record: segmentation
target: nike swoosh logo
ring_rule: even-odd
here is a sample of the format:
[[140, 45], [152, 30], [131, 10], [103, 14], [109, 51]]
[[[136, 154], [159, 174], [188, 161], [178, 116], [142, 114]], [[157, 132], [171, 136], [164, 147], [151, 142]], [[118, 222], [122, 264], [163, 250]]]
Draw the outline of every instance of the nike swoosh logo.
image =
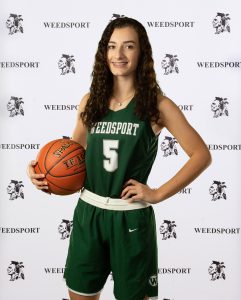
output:
[[138, 228], [134, 228], [136, 229], [129, 229], [129, 232], [132, 232], [138, 230]]

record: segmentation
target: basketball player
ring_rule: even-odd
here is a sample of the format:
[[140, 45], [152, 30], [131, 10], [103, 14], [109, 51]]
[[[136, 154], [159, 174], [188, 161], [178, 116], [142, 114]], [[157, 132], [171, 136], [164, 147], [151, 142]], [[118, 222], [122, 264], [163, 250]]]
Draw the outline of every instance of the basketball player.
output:
[[[93, 77], [89, 93], [85, 95], [80, 103], [77, 120], [72, 139], [83, 145], [86, 150], [86, 161], [87, 175], [84, 187], [74, 213], [73, 226], [64, 276], [71, 300], [98, 300], [107, 278], [111, 271], [114, 279], [114, 295], [117, 300], [137, 300], [158, 299], [158, 272], [156, 230], [155, 218], [152, 206], [172, 196], [189, 184], [211, 164], [211, 155], [200, 135], [193, 129], [175, 103], [164, 95], [157, 82], [153, 65], [152, 52], [146, 31], [139, 22], [131, 18], [123, 17], [111, 21], [104, 31], [98, 46], [92, 75]], [[172, 178], [156, 189], [149, 187], [146, 183], [157, 153], [159, 135], [164, 127], [173, 135], [189, 157], [188, 161]], [[32, 161], [28, 169], [30, 178], [37, 188], [47, 190], [47, 182], [38, 180], [44, 176], [35, 174], [33, 168], [36, 162]]]

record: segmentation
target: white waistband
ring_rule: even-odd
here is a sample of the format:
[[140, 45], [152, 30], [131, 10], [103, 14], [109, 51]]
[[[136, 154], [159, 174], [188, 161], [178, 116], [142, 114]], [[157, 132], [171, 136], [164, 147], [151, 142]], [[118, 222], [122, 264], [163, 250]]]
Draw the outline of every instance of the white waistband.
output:
[[121, 211], [137, 209], [145, 208], [151, 205], [149, 203], [142, 201], [136, 201], [132, 203], [128, 203], [128, 199], [113, 198], [100, 196], [85, 189], [83, 189], [80, 195], [80, 199], [90, 204], [104, 209]]

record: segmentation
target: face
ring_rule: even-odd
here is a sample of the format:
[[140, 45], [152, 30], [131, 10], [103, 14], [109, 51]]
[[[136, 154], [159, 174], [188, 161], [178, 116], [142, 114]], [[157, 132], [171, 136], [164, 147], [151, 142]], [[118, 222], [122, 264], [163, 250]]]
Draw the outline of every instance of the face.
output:
[[163, 142], [161, 144], [161, 150], [163, 151], [168, 149], [169, 147], [169, 141], [167, 140], [163, 140]]
[[107, 46], [107, 62], [110, 70], [114, 76], [134, 76], [138, 64], [140, 53], [140, 48], [138, 35], [133, 27], [126, 27], [124, 28], [116, 28], [113, 32]]
[[211, 110], [214, 111], [218, 110], [219, 106], [219, 101], [218, 100], [214, 100], [212, 104], [211, 105]]
[[14, 109], [15, 109], [15, 101], [10, 99], [7, 104], [7, 110], [10, 111]]
[[221, 17], [220, 16], [216, 16], [214, 20], [213, 21], [213, 27], [215, 28], [221, 25]]
[[7, 188], [7, 193], [10, 194], [14, 192], [15, 188], [15, 187], [14, 183], [10, 183]]
[[170, 58], [169, 57], [166, 57], [162, 60], [161, 64], [162, 68], [168, 68], [166, 67], [170, 66]]
[[160, 226], [159, 231], [160, 229], [160, 233], [162, 233], [162, 234], [168, 231], [167, 228], [168, 227], [166, 223], [164, 223]]
[[14, 18], [13, 17], [9, 17], [9, 18], [6, 22], [6, 24], [7, 28], [11, 28], [13, 26], [14, 22]]
[[67, 65], [67, 61], [66, 58], [62, 57], [59, 61], [58, 63], [58, 67], [59, 69], [63, 68]]
[[67, 232], [66, 231], [66, 224], [65, 223], [61, 223], [58, 228], [59, 233]]
[[208, 269], [209, 274], [211, 275], [215, 273], [216, 273], [217, 269], [217, 266], [215, 264], [211, 264]]
[[14, 264], [10, 264], [7, 269], [8, 276], [9, 275], [10, 275], [14, 273], [15, 271], [15, 265]]
[[217, 184], [213, 184], [209, 189], [209, 193], [212, 195], [215, 195], [213, 194], [217, 193], [217, 188], [218, 190]]

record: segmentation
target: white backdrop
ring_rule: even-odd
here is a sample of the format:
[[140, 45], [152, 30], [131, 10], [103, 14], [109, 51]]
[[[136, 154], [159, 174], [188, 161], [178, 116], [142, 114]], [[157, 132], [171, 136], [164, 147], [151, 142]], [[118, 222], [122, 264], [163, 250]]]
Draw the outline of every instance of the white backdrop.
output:
[[[240, 21], [240, 6], [237, 1], [153, 1], [140, 2], [136, 0], [114, 2], [109, 0], [98, 2], [91, 0], [84, 2], [75, 0], [69, 1], [5, 1], [1, 1], [0, 16], [0, 34], [1, 38], [0, 59], [0, 119], [1, 123], [0, 140], [0, 163], [2, 168], [0, 186], [0, 299], [7, 300], [15, 299], [36, 300], [48, 299], [55, 300], [68, 299], [67, 289], [62, 278], [69, 239], [69, 231], [64, 229], [70, 224], [78, 198], [77, 194], [64, 197], [45, 194], [35, 189], [26, 174], [26, 167], [29, 161], [35, 158], [39, 149], [49, 141], [64, 136], [71, 136], [76, 118], [76, 109], [82, 96], [88, 91], [93, 63], [98, 41], [105, 27], [114, 14], [136, 18], [145, 26], [151, 42], [158, 80], [163, 90], [182, 110], [189, 122], [200, 134], [210, 149], [213, 159], [212, 165], [194, 182], [184, 190], [162, 203], [155, 205], [159, 252], [159, 299], [164, 300], [216, 300], [241, 300], [240, 278], [241, 268], [240, 218], [241, 214], [240, 193], [240, 152], [241, 148], [240, 127], [241, 32]], [[160, 134], [158, 154], [147, 184], [153, 187], [158, 187], [172, 177], [189, 158], [167, 130]], [[113, 282], [110, 275], [100, 299], [113, 300]], [[59, 59], [63, 63], [72, 56], [74, 60], [68, 73], [62, 74], [66, 69], [58, 68]], [[171, 60], [174, 66], [163, 68], [165, 64], [170, 65]], [[59, 225], [63, 230], [62, 235], [59, 231]]]

